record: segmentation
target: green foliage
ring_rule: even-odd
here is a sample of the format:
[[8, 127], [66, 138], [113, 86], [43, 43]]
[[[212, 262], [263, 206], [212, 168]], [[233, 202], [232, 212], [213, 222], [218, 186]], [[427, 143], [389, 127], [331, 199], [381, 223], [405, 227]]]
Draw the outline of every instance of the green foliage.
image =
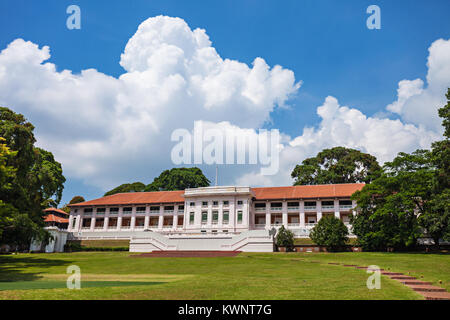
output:
[[425, 213], [424, 205], [430, 197], [434, 171], [429, 159], [430, 152], [425, 150], [418, 150], [411, 154], [401, 153], [391, 162], [387, 162], [384, 166], [384, 172], [382, 176], [353, 195], [352, 198], [358, 202], [358, 213], [356, 217], [352, 217], [353, 232], [358, 236], [358, 240], [365, 250], [385, 250], [390, 247], [399, 250], [405, 250], [416, 245], [416, 241], [421, 235], [416, 215]]
[[69, 252], [90, 251], [129, 251], [129, 247], [127, 246], [113, 247], [101, 246], [103, 247], [84, 246], [77, 242], [67, 242], [65, 246], [64, 247], [64, 251]]
[[191, 168], [175, 168], [163, 171], [160, 176], [155, 178], [153, 182], [147, 185], [147, 186], [141, 182], [129, 183], [123, 184], [105, 193], [104, 196], [106, 196], [118, 193], [132, 192], [153, 191], [163, 191], [182, 190], [189, 188], [205, 187], [210, 185], [210, 181], [207, 179], [199, 168], [193, 167]]
[[112, 195], [114, 194], [121, 193], [136, 192], [140, 192], [144, 191], [145, 186], [146, 185], [141, 182], [136, 182], [132, 183], [129, 183], [123, 184], [105, 193], [104, 196]]
[[278, 230], [277, 234], [276, 235], [276, 245], [279, 247], [284, 247], [288, 250], [286, 251], [290, 251], [293, 249], [294, 243], [294, 235], [291, 231], [284, 228], [284, 226], [281, 226]]
[[196, 167], [190, 168], [175, 168], [168, 170], [162, 172], [159, 177], [155, 178], [153, 182], [145, 187], [145, 191], [161, 191], [182, 190], [190, 188], [206, 187], [210, 185], [210, 181], [205, 177], [203, 173], [200, 169]]
[[295, 179], [294, 185], [336, 184], [339, 183], [369, 183], [374, 179], [379, 176], [381, 168], [374, 156], [352, 149], [341, 147], [336, 147], [331, 149], [326, 149], [318, 153], [316, 157], [309, 158], [304, 160], [301, 165], [297, 165], [290, 175]]
[[315, 227], [311, 230], [310, 237], [312, 241], [318, 245], [326, 247], [328, 251], [337, 251], [345, 246], [348, 240], [348, 229], [341, 220], [333, 216], [326, 216], [321, 218]]
[[57, 206], [61, 198], [65, 180], [60, 163], [55, 160], [51, 152], [33, 146], [36, 141], [33, 132], [34, 128], [32, 124], [26, 121], [23, 115], [18, 114], [7, 108], [0, 107], [0, 180], [1, 184], [0, 189], [0, 243], [4, 243], [16, 245], [22, 250], [30, 244], [31, 239], [41, 239], [46, 243], [50, 236], [43, 228], [43, 209], [50, 206]]
[[69, 204], [74, 204], [78, 203], [85, 202], [85, 201], [84, 197], [80, 196], [75, 196], [70, 200]]

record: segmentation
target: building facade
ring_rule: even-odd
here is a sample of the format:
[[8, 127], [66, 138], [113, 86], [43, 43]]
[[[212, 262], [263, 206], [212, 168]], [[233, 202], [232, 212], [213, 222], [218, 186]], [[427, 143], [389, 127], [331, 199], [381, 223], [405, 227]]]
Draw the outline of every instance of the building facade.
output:
[[256, 188], [229, 186], [210, 187], [173, 191], [122, 193], [71, 205], [68, 230], [76, 237], [95, 239], [96, 235], [100, 238], [132, 238], [144, 231], [151, 231], [172, 237], [201, 236], [218, 236], [235, 235], [254, 230], [269, 230], [283, 226], [293, 232], [296, 237], [308, 237], [310, 231], [321, 218], [327, 215], [332, 215], [342, 220], [351, 230], [350, 219], [356, 205], [350, 198], [355, 191], [362, 189], [365, 184], [336, 184], [332, 185], [297, 186]]

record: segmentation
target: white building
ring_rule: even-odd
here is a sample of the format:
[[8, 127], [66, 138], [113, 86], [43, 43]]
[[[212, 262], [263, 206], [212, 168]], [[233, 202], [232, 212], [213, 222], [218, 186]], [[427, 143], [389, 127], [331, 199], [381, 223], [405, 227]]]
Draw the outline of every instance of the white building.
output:
[[178, 250], [213, 250], [272, 251], [272, 240], [268, 231], [283, 225], [298, 237], [308, 237], [311, 228], [325, 215], [333, 215], [347, 224], [350, 230], [349, 218], [357, 204], [349, 198], [356, 191], [361, 189], [365, 184], [337, 184], [331, 185], [298, 186], [257, 188], [228, 186], [210, 187], [172, 191], [121, 193], [71, 205], [68, 230], [76, 239], [131, 239], [129, 251]]

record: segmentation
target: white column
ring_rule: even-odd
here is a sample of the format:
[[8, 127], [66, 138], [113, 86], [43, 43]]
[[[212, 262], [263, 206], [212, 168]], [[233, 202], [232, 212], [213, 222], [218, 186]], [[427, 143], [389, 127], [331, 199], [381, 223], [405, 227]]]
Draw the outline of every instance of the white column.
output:
[[339, 200], [335, 199], [334, 202], [335, 217], [339, 219], [340, 219], [340, 215]]
[[121, 230], [122, 220], [123, 211], [123, 207], [119, 207], [119, 209], [117, 221], [117, 231], [120, 231]]
[[356, 213], [356, 210], [353, 208], [356, 208], [357, 204], [358, 203], [354, 200], [352, 200], [352, 209], [353, 207], [352, 212], [355, 217]]
[[271, 226], [271, 219], [270, 206], [270, 202], [266, 201], [266, 229], [269, 230]]
[[177, 228], [178, 220], [178, 205], [175, 205], [174, 207], [173, 222], [173, 229], [176, 229]]
[[288, 226], [288, 214], [287, 203], [288, 202], [284, 201], [282, 203], [282, 224], [286, 229]]
[[69, 232], [72, 231], [73, 221], [74, 217], [71, 213], [69, 217], [68, 230]]
[[300, 227], [305, 227], [305, 216], [304, 205], [304, 201], [302, 201], [304, 200], [300, 201]]
[[132, 208], [132, 214], [130, 224], [130, 230], [133, 231], [135, 226], [136, 216], [136, 208], [138, 207], [134, 206]]
[[160, 205], [159, 219], [158, 224], [158, 229], [162, 229], [163, 227], [164, 210], [164, 205]]
[[316, 202], [317, 214], [316, 219], [318, 223], [319, 221], [322, 217], [322, 210], [321, 201], [319, 200], [317, 201]]
[[75, 230], [77, 231], [81, 231], [82, 225], [82, 221], [81, 216], [79, 213], [76, 217]]
[[96, 219], [95, 217], [91, 217], [91, 220], [90, 231], [94, 231], [95, 229], [95, 223]]
[[105, 213], [104, 222], [104, 226], [103, 230], [106, 231], [107, 231], [108, 227], [109, 221], [110, 208], [106, 208]]
[[144, 225], [144, 229], [148, 229], [149, 225], [150, 211], [150, 206], [147, 205], [146, 207], [145, 216]]

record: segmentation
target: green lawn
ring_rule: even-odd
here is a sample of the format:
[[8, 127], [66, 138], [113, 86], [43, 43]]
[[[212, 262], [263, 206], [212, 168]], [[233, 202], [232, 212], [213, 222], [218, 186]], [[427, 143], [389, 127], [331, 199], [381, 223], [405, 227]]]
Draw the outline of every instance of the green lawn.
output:
[[[0, 299], [421, 299], [421, 296], [395, 281], [383, 276], [380, 290], [370, 290], [366, 288], [367, 273], [363, 270], [326, 264], [329, 262], [342, 262], [363, 265], [375, 264], [383, 268], [423, 276], [425, 280], [436, 282], [442, 280], [443, 286], [449, 289], [450, 275], [450, 256], [429, 254], [364, 253], [243, 253], [235, 257], [225, 258], [137, 258], [126, 252], [79, 252], [59, 254], [27, 254], [0, 256]], [[82, 277], [81, 290], [70, 290], [65, 287], [67, 277], [66, 268], [73, 263], [81, 268]]]

